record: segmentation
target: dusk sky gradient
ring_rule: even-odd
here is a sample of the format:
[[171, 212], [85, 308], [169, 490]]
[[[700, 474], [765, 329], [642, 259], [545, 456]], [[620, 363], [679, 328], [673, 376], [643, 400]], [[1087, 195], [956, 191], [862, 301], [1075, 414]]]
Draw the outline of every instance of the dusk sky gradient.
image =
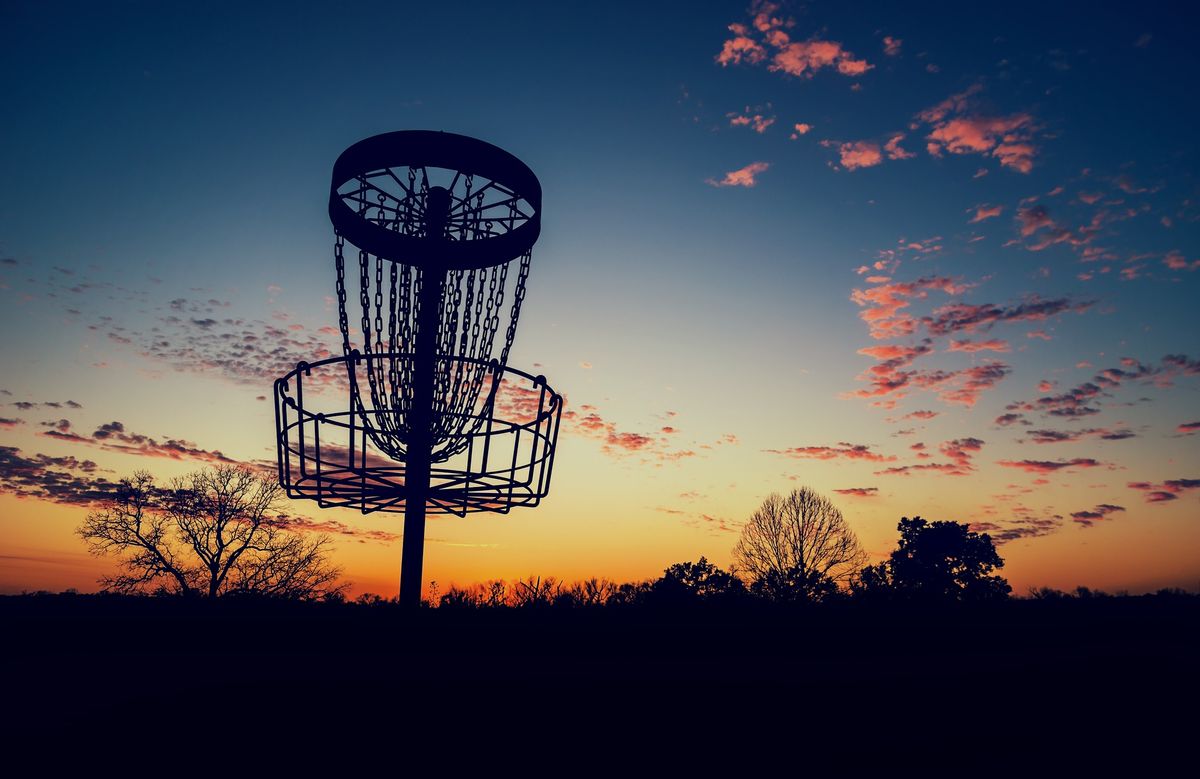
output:
[[[726, 567], [740, 525], [768, 493], [806, 485], [835, 500], [875, 560], [893, 548], [901, 515], [968, 522], [997, 540], [1015, 591], [1042, 586], [1140, 590], [1200, 586], [1200, 184], [1197, 180], [1196, 20], [1186, 4], [711, 4], [111, 4], [17, 3], [0, 10], [0, 88], [7, 110], [0, 136], [0, 328], [0, 591], [91, 589], [110, 563], [89, 557], [73, 530], [110, 483], [145, 467], [164, 479], [216, 462], [270, 463], [274, 456], [271, 381], [300, 362], [339, 350], [327, 192], [333, 159], [355, 140], [396, 129], [438, 129], [478, 137], [516, 154], [541, 178], [544, 219], [510, 365], [544, 375], [568, 399], [551, 495], [535, 511], [429, 520], [424, 577], [441, 585], [537, 575], [641, 579], [702, 555]], [[291, 504], [309, 527], [331, 533], [354, 592], [397, 592], [401, 518]]]

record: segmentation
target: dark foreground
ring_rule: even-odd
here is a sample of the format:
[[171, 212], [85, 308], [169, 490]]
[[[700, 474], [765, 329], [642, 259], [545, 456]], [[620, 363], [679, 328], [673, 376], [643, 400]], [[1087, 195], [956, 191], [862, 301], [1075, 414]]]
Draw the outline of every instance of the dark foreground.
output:
[[186, 603], [178, 600], [59, 595], [0, 598], [6, 732], [50, 727], [61, 733], [102, 730], [136, 722], [138, 729], [240, 723], [269, 732], [302, 733], [329, 729], [412, 737], [462, 730], [514, 734], [528, 727], [538, 734], [604, 732], [635, 739], [685, 730], [701, 741], [734, 732], [857, 732], [868, 738], [934, 731], [993, 744], [1087, 733], [1091, 742], [1107, 731], [1153, 741], [1160, 752], [1193, 731], [1200, 681], [1200, 598], [1180, 595], [1047, 601], [1015, 600], [990, 606], [937, 608], [853, 604], [805, 609], [770, 608], [425, 610], [407, 615], [390, 605], [310, 604], [268, 602]]

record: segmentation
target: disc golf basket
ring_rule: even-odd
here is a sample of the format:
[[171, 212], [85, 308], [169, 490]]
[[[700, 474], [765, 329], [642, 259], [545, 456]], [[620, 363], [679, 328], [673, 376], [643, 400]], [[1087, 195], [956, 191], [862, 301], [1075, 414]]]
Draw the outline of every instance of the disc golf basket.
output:
[[303, 363], [274, 383], [279, 482], [290, 498], [315, 500], [320, 507], [353, 507], [363, 512], [404, 512], [400, 600], [409, 606], [419, 604], [425, 515], [509, 511], [516, 506], [536, 506], [548, 493], [563, 400], [543, 378], [507, 366], [523, 299], [533, 246], [540, 233], [541, 189], [536, 176], [519, 159], [492, 145], [464, 136], [428, 131], [400, 131], [368, 138], [346, 149], [335, 162], [328, 210], [335, 234], [336, 293], [343, 354]]

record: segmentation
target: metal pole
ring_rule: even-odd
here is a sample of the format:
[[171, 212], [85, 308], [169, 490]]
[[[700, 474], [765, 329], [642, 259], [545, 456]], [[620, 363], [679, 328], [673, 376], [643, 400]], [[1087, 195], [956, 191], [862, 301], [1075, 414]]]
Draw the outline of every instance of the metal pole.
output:
[[[422, 269], [413, 370], [413, 404], [410, 415], [411, 429], [405, 460], [405, 513], [399, 600], [402, 606], [415, 609], [421, 604], [423, 549], [426, 507], [430, 481], [435, 373], [437, 365], [437, 333], [444, 290], [445, 274], [434, 257], [431, 269]], [[433, 253], [438, 253], [437, 244], [443, 240], [450, 202], [449, 192], [440, 186], [428, 189], [426, 197], [425, 232]]]

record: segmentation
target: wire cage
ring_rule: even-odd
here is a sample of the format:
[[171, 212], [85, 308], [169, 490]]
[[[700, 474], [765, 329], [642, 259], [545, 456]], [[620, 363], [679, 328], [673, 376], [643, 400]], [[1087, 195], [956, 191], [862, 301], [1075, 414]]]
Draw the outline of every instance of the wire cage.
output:
[[[348, 356], [298, 364], [297, 368], [274, 383], [279, 480], [289, 497], [314, 500], [322, 507], [350, 507], [363, 513], [406, 511], [405, 462], [395, 460], [375, 443], [367, 422], [388, 411], [364, 407], [351, 387], [380, 361], [409, 360], [411, 355], [382, 354], [362, 355], [356, 351]], [[486, 376], [483, 391], [473, 407], [444, 412], [436, 421], [467, 431], [435, 457], [425, 498], [427, 513], [463, 515], [475, 512], [507, 513], [514, 507], [536, 507], [549, 492], [563, 400], [543, 378], [492, 361], [482, 364]], [[459, 367], [476, 368], [481, 361], [457, 357], [440, 357], [440, 372], [452, 375]]]

